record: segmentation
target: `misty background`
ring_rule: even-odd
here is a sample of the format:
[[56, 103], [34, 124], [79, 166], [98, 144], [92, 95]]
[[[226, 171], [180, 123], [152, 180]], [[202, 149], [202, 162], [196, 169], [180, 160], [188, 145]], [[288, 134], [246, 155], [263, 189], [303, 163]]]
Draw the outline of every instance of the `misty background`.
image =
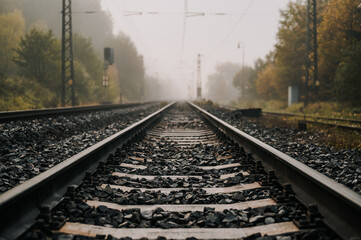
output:
[[[201, 54], [202, 97], [221, 103], [249, 106], [261, 105], [265, 102], [276, 101], [287, 105], [287, 88], [292, 85], [299, 88], [299, 100], [302, 101], [305, 69], [306, 1], [296, 0], [226, 0], [173, 0], [73, 0], [73, 34], [77, 104], [89, 104], [103, 102], [122, 102], [170, 99], [196, 99], [197, 55]], [[49, 107], [58, 106], [60, 96], [61, 0], [1, 0], [0, 5], [0, 22], [3, 26], [0, 31], [0, 104], [1, 110]], [[316, 89], [314, 82], [309, 83], [311, 101], [329, 101], [346, 103], [352, 106], [360, 106], [361, 93], [357, 89], [361, 88], [360, 77], [361, 49], [360, 38], [361, 0], [319, 0], [318, 5], [319, 76], [320, 84]], [[115, 64], [109, 68], [110, 85], [107, 89], [102, 86], [103, 64], [103, 47], [113, 47], [115, 54]]]

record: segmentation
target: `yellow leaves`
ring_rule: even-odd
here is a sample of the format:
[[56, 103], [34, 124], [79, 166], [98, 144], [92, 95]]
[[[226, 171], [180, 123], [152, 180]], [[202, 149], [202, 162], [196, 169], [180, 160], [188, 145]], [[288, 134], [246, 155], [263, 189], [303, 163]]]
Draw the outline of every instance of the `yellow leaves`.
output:
[[327, 5], [325, 9], [321, 14], [322, 20], [319, 29], [319, 36], [321, 52], [332, 55], [336, 53], [340, 53], [341, 49], [347, 48], [347, 46], [351, 40], [348, 35], [348, 31], [361, 31], [361, 26], [357, 21], [360, 17], [360, 11], [357, 10], [358, 6], [361, 2], [361, 0], [331, 0]]
[[[337, 92], [334, 88], [336, 71], [345, 56], [355, 44], [357, 40], [354, 36], [354, 32], [361, 32], [361, 25], [360, 21], [361, 17], [361, 11], [357, 8], [361, 2], [361, 0], [329, 0], [320, 15], [321, 22], [318, 31], [319, 36], [318, 40], [319, 44], [319, 74], [322, 85], [328, 84], [328, 89], [326, 93], [328, 95]], [[340, 91], [336, 88], [338, 93]]]
[[20, 10], [15, 10], [14, 12], [3, 14], [0, 15], [0, 21], [1, 25], [0, 32], [0, 37], [1, 43], [9, 45], [17, 45], [19, 42], [22, 35], [24, 31], [25, 26], [25, 22], [23, 18], [22, 14]]
[[259, 73], [255, 83], [256, 85], [256, 90], [258, 94], [261, 98], [268, 99], [276, 97], [277, 99], [277, 95], [278, 93], [277, 88], [278, 84], [277, 83], [276, 68], [273, 64], [269, 64], [264, 70]]
[[25, 22], [20, 10], [16, 10], [9, 13], [1, 14], [0, 17], [0, 26], [1, 24], [0, 33], [0, 72], [6, 74], [9, 69], [14, 66], [12, 59], [15, 53], [14, 53], [13, 49], [17, 47], [20, 41], [20, 39], [23, 34], [25, 26]]

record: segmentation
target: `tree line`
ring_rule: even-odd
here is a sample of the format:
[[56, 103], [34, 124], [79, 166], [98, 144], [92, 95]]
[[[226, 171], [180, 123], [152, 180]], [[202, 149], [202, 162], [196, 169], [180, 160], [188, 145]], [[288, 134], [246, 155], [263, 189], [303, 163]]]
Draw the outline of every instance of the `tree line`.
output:
[[[0, 5], [0, 110], [30, 109], [48, 107], [56, 107], [60, 105], [61, 73], [61, 1], [55, 0], [1, 0]], [[113, 37], [111, 16], [101, 10], [100, 2], [96, 0], [78, 0], [73, 2], [73, 10], [86, 11], [93, 11], [97, 14], [82, 17], [73, 13], [73, 39], [76, 100], [78, 104], [92, 104], [106, 101], [111, 102], [118, 101], [121, 97], [127, 101], [141, 101], [144, 96], [144, 77], [145, 73], [143, 59], [128, 36], [122, 33]], [[103, 47], [113, 47], [115, 55], [115, 64], [108, 69], [110, 80], [108, 89], [102, 86], [102, 77], [104, 73], [103, 52]]]
[[[318, 33], [319, 79], [320, 83], [318, 93], [311, 92], [311, 101], [335, 101], [347, 104], [351, 106], [361, 106], [361, 0], [317, 0], [318, 19], [317, 23]], [[281, 10], [281, 18], [277, 36], [277, 42], [274, 49], [263, 59], [258, 59], [252, 67], [246, 67], [238, 72], [233, 79], [233, 85], [243, 93], [239, 98], [243, 101], [251, 101], [255, 99], [287, 101], [287, 86], [299, 86], [302, 101], [304, 96], [306, 52], [306, 1], [297, 1], [288, 3], [287, 9]], [[315, 83], [309, 82], [310, 87]]]

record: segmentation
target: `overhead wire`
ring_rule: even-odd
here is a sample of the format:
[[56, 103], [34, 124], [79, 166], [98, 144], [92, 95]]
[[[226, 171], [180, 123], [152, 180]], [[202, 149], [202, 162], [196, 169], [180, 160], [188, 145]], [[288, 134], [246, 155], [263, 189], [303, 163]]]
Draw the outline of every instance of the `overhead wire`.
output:
[[230, 31], [226, 36], [214, 50], [213, 49], [209, 55], [206, 55], [206, 58], [211, 58], [214, 53], [218, 51], [218, 50], [228, 39], [233, 33], [237, 27], [243, 19], [247, 12], [249, 10], [253, 3], [253, 0], [250, 0], [243, 13], [242, 13], [237, 21], [232, 27]]
[[[134, 23], [132, 17], [130, 17], [130, 21], [134, 29], [134, 31], [136, 35], [139, 42], [140, 42], [144, 49], [147, 54], [149, 54], [148, 48], [147, 48], [146, 44], [145, 44], [140, 36], [140, 35], [137, 28]], [[127, 0], [124, 0], [124, 5], [125, 3], [126, 10], [128, 10]]]
[[[115, 6], [117, 11], [124, 16], [129, 16], [156, 15], [183, 15], [184, 17], [183, 29], [181, 51], [181, 69], [183, 64], [183, 57], [185, 40], [186, 30], [186, 21], [187, 17], [204, 16], [240, 16], [236, 22], [232, 27], [229, 32], [221, 42], [211, 51], [209, 55], [204, 55], [204, 62], [208, 58], [210, 58], [220, 49], [233, 33], [246, 15], [252, 15], [256, 16], [263, 15], [261, 16], [268, 15], [276, 15], [271, 13], [247, 13], [253, 4], [253, 0], [249, 1], [245, 9], [242, 13], [230, 12], [188, 12], [187, 5], [187, 0], [185, 0], [185, 7], [183, 12], [170, 12], [148, 11], [132, 11], [128, 10], [127, 5], [123, 11], [118, 4], [120, 1], [109, 0]], [[144, 50], [149, 54], [149, 52], [146, 46], [142, 40], [138, 31], [131, 17], [127, 22], [134, 36], [141, 45]], [[127, 4], [125, 1], [125, 6]]]
[[272, 13], [237, 13], [217, 12], [191, 12], [187, 11], [186, 13], [182, 12], [169, 12], [145, 11], [130, 11], [126, 10], [128, 11], [121, 11], [120, 13], [125, 16], [133, 16], [154, 15], [186, 15], [186, 17], [203, 16], [240, 16], [244, 15], [253, 16], [268, 16], [266, 15], [273, 16], [277, 14]]
[[187, 9], [187, 0], [183, 0], [185, 1], [184, 9], [183, 30], [182, 38], [181, 49], [181, 61], [182, 61], [184, 49], [184, 45], [186, 30], [187, 17], [186, 14], [188, 10]]
[[[270, 13], [237, 13], [217, 12], [191, 12], [187, 11], [186, 13], [186, 17], [205, 16], [239, 16], [243, 15], [248, 16], [274, 16], [278, 14]], [[122, 11], [120, 9], [119, 13], [124, 16], [133, 16], [154, 15], [184, 15], [184, 12], [167, 12], [147, 11], [149, 12], [143, 11], [134, 11], [130, 10]], [[72, 13], [104, 13], [101, 11], [86, 11], [82, 12], [76, 11]]]
[[[139, 35], [135, 26], [134, 22], [130, 21], [133, 19], [127, 19], [127, 23], [131, 32], [132, 32], [135, 39], [144, 51], [149, 55], [149, 52], [146, 46]], [[121, 10], [121, 8], [117, 3], [120, 1], [109, 0], [111, 4], [115, 7], [116, 11], [117, 11], [121, 14], [126, 11]]]

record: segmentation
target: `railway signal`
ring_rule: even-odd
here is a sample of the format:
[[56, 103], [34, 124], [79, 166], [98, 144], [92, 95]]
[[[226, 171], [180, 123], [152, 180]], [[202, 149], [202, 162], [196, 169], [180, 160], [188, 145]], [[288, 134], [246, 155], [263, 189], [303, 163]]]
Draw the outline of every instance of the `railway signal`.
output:
[[114, 52], [113, 48], [107, 47], [105, 48], [104, 49], [104, 73], [102, 77], [102, 84], [104, 88], [105, 94], [104, 101], [107, 102], [107, 91], [106, 89], [109, 85], [109, 76], [107, 72], [108, 70], [109, 65], [112, 65], [114, 62]]

